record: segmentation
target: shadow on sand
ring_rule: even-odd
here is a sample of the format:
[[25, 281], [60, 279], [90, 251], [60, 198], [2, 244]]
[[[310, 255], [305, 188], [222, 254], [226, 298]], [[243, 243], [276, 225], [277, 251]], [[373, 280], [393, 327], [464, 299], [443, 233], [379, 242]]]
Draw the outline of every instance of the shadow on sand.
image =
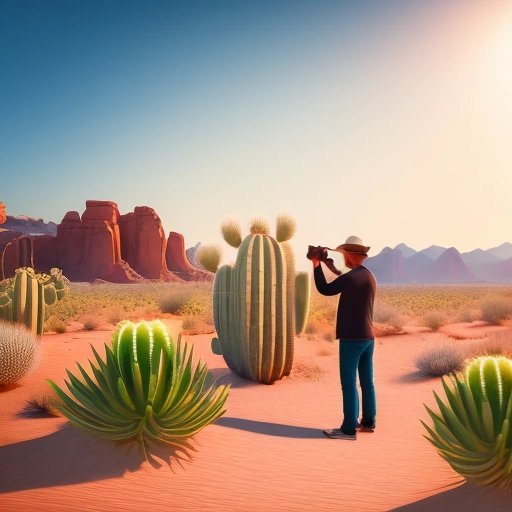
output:
[[[0, 447], [0, 494], [31, 489], [60, 486], [120, 477], [127, 471], [132, 472], [140, 468], [145, 460], [136, 442], [114, 442], [98, 439], [67, 424], [64, 427], [51, 434], [39, 438], [23, 441]], [[151, 452], [171, 467], [171, 462], [175, 460], [181, 464], [182, 457], [180, 453], [186, 453], [190, 459], [190, 454], [182, 448], [175, 448], [151, 445]]]
[[258, 383], [242, 377], [237, 374], [229, 369], [230, 368], [214, 368], [209, 370], [212, 379], [217, 380], [216, 385], [222, 385], [231, 384], [231, 388], [240, 388], [256, 386], [261, 386], [262, 384]]
[[396, 379], [397, 382], [406, 383], [420, 382], [429, 381], [435, 381], [440, 377], [426, 376], [422, 371], [417, 370], [402, 375]]
[[467, 510], [473, 512], [503, 512], [512, 510], [511, 500], [512, 496], [508, 496], [502, 491], [469, 484], [465, 484], [407, 505], [392, 509], [392, 512], [452, 512], [462, 510]]
[[223, 416], [216, 420], [215, 424], [225, 427], [238, 429], [256, 433], [279, 437], [298, 438], [306, 439], [309, 438], [323, 438], [324, 436], [320, 429], [268, 422], [232, 417], [227, 417]]

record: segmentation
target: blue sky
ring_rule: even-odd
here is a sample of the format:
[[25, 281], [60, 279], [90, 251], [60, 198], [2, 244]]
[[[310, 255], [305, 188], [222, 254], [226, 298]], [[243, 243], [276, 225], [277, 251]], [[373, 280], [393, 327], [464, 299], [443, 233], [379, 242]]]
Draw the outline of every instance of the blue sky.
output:
[[0, 1], [0, 111], [0, 196], [11, 215], [24, 214], [58, 222], [68, 210], [83, 211], [87, 198], [117, 201], [122, 214], [141, 204], [155, 207], [167, 231], [183, 232], [187, 245], [220, 241], [219, 226], [224, 219], [234, 217], [246, 227], [251, 217], [262, 216], [272, 221], [281, 211], [294, 215], [299, 223], [294, 243], [299, 254], [308, 243], [333, 245], [356, 233], [377, 250], [403, 241], [419, 249], [433, 243], [466, 249], [496, 245], [510, 238], [510, 142], [512, 105], [510, 100], [512, 45], [512, 9], [504, 1], [274, 1], [270, 2], [218, 1], [44, 1]]

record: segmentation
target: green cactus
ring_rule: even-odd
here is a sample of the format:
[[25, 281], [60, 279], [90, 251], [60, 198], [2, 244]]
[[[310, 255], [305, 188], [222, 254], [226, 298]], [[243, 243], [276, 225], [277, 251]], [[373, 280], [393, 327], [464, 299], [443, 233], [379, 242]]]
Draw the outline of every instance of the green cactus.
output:
[[157, 466], [147, 447], [153, 440], [170, 445], [192, 448], [187, 439], [214, 421], [224, 413], [223, 407], [231, 385], [214, 386], [206, 366], [200, 362], [192, 369], [193, 347], [181, 342], [181, 335], [176, 344], [162, 322], [156, 321], [134, 323], [126, 320], [119, 324], [112, 338], [112, 349], [105, 344], [106, 357], [104, 361], [93, 348], [96, 364], [90, 362], [94, 379], [77, 363], [81, 379], [66, 371], [70, 382], [65, 382], [72, 396], [67, 394], [53, 382], [48, 382], [60, 400], [56, 405], [57, 409], [77, 427], [107, 440], [137, 440], [147, 460]]
[[310, 288], [310, 277], [308, 272], [297, 272], [295, 279], [295, 298], [296, 320], [296, 334], [299, 335], [303, 333], [307, 322], [309, 311], [311, 289]]
[[38, 274], [30, 267], [23, 267], [16, 270], [14, 278], [4, 281], [0, 295], [0, 319], [23, 324], [31, 330], [34, 335], [42, 335], [44, 327], [45, 313], [45, 308], [54, 304], [65, 296], [67, 288], [67, 281], [60, 270], [55, 268], [51, 269], [50, 274]]
[[[279, 242], [268, 234], [268, 225], [258, 218], [251, 224], [251, 233], [240, 244], [235, 265], [220, 266], [215, 278], [213, 293], [214, 320], [218, 338], [212, 339], [212, 352], [223, 356], [229, 368], [244, 377], [261, 383], [270, 384], [290, 374], [293, 362], [295, 323], [295, 279], [293, 251], [286, 242], [294, 235], [295, 224], [292, 219], [281, 217], [278, 221], [277, 231], [282, 236]], [[225, 224], [223, 229], [226, 241], [234, 246], [238, 239], [238, 228], [234, 230], [236, 237], [225, 226], [238, 226], [233, 223]]]
[[437, 448], [438, 452], [458, 473], [469, 481], [481, 485], [487, 485], [512, 490], [512, 431], [511, 427], [512, 417], [512, 360], [505, 357], [482, 356], [472, 361], [468, 366], [462, 379], [455, 375], [451, 375], [452, 387], [448, 386], [443, 378], [443, 386], [447, 399], [446, 404], [433, 392], [440, 411], [436, 413], [425, 406], [433, 422], [433, 429], [422, 422], [431, 437], [424, 436]]

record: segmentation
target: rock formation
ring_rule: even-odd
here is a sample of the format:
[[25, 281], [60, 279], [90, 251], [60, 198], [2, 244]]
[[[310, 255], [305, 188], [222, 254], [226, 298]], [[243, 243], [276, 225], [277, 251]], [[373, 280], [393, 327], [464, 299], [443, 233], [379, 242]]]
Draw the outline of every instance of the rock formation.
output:
[[[73, 281], [106, 281], [120, 283], [140, 282], [146, 280], [162, 280], [170, 282], [181, 282], [185, 280], [211, 280], [213, 275], [190, 264], [185, 255], [183, 237], [177, 233], [171, 233], [171, 242], [167, 242], [160, 218], [152, 208], [144, 206], [136, 207], [134, 211], [124, 215], [120, 214], [116, 203], [109, 201], [96, 201], [88, 200], [82, 217], [76, 210], [67, 212], [56, 230], [56, 234], [26, 234], [22, 231], [0, 230], [0, 278], [11, 277], [16, 269], [23, 266], [33, 266], [37, 271], [48, 272], [53, 267], [59, 267], [67, 278]], [[173, 262], [180, 273], [171, 272], [168, 267], [167, 261]], [[39, 220], [19, 217], [18, 221], [28, 221], [34, 230], [34, 222]], [[0, 221], [4, 211], [0, 206]]]
[[213, 280], [214, 274], [203, 269], [194, 266], [188, 259], [185, 252], [184, 236], [176, 232], [170, 232], [168, 237], [166, 255], [167, 267], [175, 274], [187, 281], [208, 281]]
[[166, 242], [165, 235], [160, 218], [152, 208], [145, 206], [138, 206], [134, 211], [120, 217], [121, 243], [121, 254], [124, 260], [137, 272], [146, 278], [163, 280], [173, 282], [183, 281], [169, 270], [166, 263]]
[[6, 215], [5, 204], [2, 202], [0, 202], [0, 224], [4, 224], [6, 220]]

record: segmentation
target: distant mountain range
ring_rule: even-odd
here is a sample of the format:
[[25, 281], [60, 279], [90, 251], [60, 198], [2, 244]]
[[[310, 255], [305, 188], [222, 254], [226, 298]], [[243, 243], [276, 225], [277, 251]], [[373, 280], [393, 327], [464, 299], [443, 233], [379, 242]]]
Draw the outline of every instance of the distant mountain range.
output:
[[54, 222], [44, 223], [43, 218], [34, 218], [22, 215], [16, 217], [7, 215], [6, 222], [0, 226], [2, 230], [10, 230], [29, 235], [51, 235], [55, 236], [57, 233], [57, 226]]
[[461, 253], [454, 247], [447, 248], [434, 245], [420, 251], [415, 250], [405, 244], [401, 243], [394, 248], [386, 247], [377, 255], [367, 259], [364, 264], [374, 273], [379, 283], [477, 283], [512, 283], [512, 243], [506, 242], [501, 245], [487, 250], [477, 249], [465, 253]]

